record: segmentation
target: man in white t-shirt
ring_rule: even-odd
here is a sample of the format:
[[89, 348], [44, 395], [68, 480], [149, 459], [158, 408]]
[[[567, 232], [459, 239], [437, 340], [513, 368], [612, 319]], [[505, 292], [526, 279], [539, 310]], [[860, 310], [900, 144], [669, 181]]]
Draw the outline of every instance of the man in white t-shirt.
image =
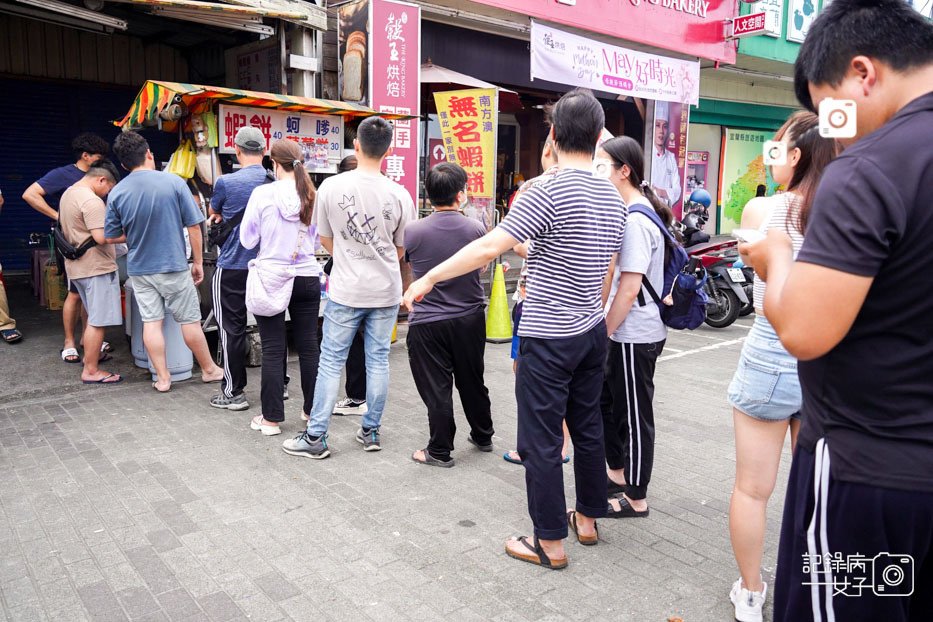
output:
[[366, 362], [367, 411], [356, 438], [367, 452], [381, 450], [379, 429], [388, 389], [389, 370], [388, 361], [390, 342], [402, 297], [402, 282], [399, 261], [404, 252], [404, 228], [418, 217], [412, 198], [404, 188], [381, 174], [382, 161], [389, 154], [393, 135], [393, 124], [379, 117], [370, 117], [360, 124], [354, 146], [358, 162], [357, 169], [326, 179], [318, 189], [313, 217], [323, 246], [333, 257], [333, 266], [329, 279], [329, 299], [325, 308], [320, 360], [313, 402], [307, 429], [300, 435], [283, 443], [283, 450], [292, 455], [320, 459], [330, 456], [327, 434], [330, 419], [337, 400], [341, 375], [350, 347], [359, 327], [363, 325]]
[[669, 104], [665, 102], [656, 102], [655, 108], [654, 131], [654, 136], [652, 152], [651, 185], [657, 195], [671, 207], [681, 199], [682, 191], [680, 177], [676, 156], [667, 147], [670, 126], [669, 121]]

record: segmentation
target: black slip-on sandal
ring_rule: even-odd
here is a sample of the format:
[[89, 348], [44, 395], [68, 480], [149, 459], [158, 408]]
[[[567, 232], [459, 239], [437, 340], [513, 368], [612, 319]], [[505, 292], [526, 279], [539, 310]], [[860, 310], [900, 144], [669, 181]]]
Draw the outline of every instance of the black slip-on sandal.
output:
[[610, 502], [608, 505], [606, 518], [648, 517], [650, 510], [650, 508], [643, 511], [636, 511], [625, 497], [620, 497], [616, 499], [619, 503], [621, 509], [615, 510]]
[[517, 538], [512, 538], [511, 541], [518, 541], [528, 550], [528, 554], [513, 551], [506, 546], [506, 551], [507, 555], [513, 558], [550, 569], [555, 570], [559, 570], [567, 567], [568, 563], [567, 558], [553, 560], [549, 558], [536, 538], [533, 547], [526, 536]]
[[424, 459], [420, 460], [416, 458], [414, 452], [411, 456], [412, 460], [419, 464], [423, 464], [429, 466], [433, 466], [443, 468], [452, 468], [455, 464], [455, 460], [452, 458], [446, 461], [440, 460], [432, 456], [431, 455], [426, 448], [423, 449]]

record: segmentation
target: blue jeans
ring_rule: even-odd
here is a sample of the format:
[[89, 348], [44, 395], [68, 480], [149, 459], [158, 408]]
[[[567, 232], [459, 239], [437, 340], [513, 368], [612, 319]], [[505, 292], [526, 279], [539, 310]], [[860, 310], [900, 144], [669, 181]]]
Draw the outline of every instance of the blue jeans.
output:
[[327, 432], [340, 387], [341, 373], [347, 360], [349, 349], [360, 326], [363, 325], [366, 366], [366, 398], [368, 411], [361, 421], [365, 429], [379, 428], [387, 396], [389, 375], [389, 357], [391, 334], [397, 318], [399, 306], [377, 308], [357, 308], [341, 305], [329, 299], [324, 310], [323, 335], [318, 372], [310, 418], [307, 429], [309, 435], [316, 437]]

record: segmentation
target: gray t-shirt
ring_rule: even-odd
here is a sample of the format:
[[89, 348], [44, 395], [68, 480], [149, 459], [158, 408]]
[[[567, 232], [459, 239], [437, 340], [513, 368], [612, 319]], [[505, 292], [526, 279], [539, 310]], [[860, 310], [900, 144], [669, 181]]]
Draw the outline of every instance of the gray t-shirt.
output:
[[[484, 236], [486, 232], [482, 224], [455, 211], [436, 212], [422, 220], [412, 223], [406, 228], [404, 237], [407, 261], [411, 264], [414, 277], [419, 278], [471, 242]], [[452, 319], [465, 316], [482, 309], [485, 303], [483, 287], [480, 282], [479, 270], [439, 283], [419, 302], [415, 303], [409, 318], [409, 325]]]
[[400, 269], [396, 247], [403, 247], [403, 233], [407, 225], [417, 217], [414, 203], [405, 189], [382, 175], [373, 175], [357, 169], [328, 178], [320, 186], [317, 192], [313, 219], [317, 224], [319, 236], [333, 238], [333, 266], [329, 282], [329, 298], [339, 304], [356, 308], [377, 308], [397, 305], [401, 303], [402, 289]]
[[[621, 272], [632, 272], [646, 275], [656, 292], [663, 296], [662, 292], [664, 283], [665, 248], [663, 235], [656, 225], [647, 217], [636, 212], [630, 211], [626, 228], [613, 277], [612, 287], [607, 306], [611, 305], [618, 289]], [[616, 331], [610, 337], [613, 341], [621, 343], [655, 343], [667, 338], [667, 329], [661, 320], [658, 306], [643, 287], [644, 300], [647, 304], [641, 307], [636, 299], [626, 318]], [[651, 207], [646, 201], [638, 201], [638, 203]]]

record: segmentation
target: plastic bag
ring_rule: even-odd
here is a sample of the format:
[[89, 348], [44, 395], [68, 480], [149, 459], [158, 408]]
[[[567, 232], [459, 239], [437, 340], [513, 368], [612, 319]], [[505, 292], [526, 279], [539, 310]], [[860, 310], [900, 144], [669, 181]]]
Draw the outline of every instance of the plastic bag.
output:
[[190, 141], [191, 140], [184, 140], [172, 155], [166, 170], [185, 179], [189, 179], [194, 175], [196, 166], [196, 153]]
[[207, 142], [206, 146], [209, 148], [214, 148], [218, 147], [218, 121], [214, 111], [203, 112], [201, 116], [207, 136]]

